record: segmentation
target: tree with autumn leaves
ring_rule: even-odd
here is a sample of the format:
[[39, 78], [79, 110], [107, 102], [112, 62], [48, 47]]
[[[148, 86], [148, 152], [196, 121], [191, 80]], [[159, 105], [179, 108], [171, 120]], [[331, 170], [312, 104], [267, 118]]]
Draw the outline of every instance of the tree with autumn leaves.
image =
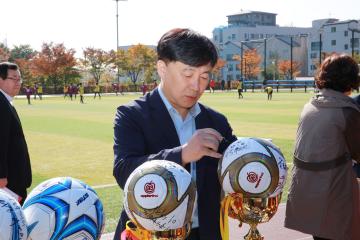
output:
[[75, 82], [80, 77], [79, 72], [76, 67], [77, 63], [75, 56], [75, 49], [66, 49], [63, 44], [45, 43], [42, 45], [42, 49], [32, 60], [32, 68], [34, 76], [44, 80], [44, 82], [55, 87]]
[[144, 81], [148, 84], [154, 80], [152, 79], [156, 69], [156, 63], [157, 55], [155, 50], [142, 44], [138, 44], [131, 47], [127, 50], [120, 49], [113, 58], [114, 64], [115, 66], [125, 72], [127, 76], [129, 76], [134, 85], [138, 82], [139, 76], [142, 76]]
[[83, 69], [88, 71], [94, 79], [97, 85], [100, 81], [102, 76], [106, 71], [110, 69], [110, 65], [114, 62], [113, 61], [111, 53], [109, 53], [101, 49], [99, 49], [88, 47], [83, 52], [84, 58], [80, 59]]
[[[236, 66], [243, 71], [243, 75], [245, 79], [256, 79], [259, 74], [261, 71], [260, 66], [261, 58], [260, 54], [258, 54], [256, 49], [248, 49], [244, 51], [243, 55], [243, 59], [241, 59], [241, 56], [237, 55], [233, 55], [233, 60], [239, 61], [240, 63]], [[241, 68], [241, 64], [242, 62], [243, 66]]]
[[211, 77], [217, 79], [218, 81], [221, 76], [220, 77], [220, 73], [222, 68], [226, 65], [226, 61], [221, 58], [218, 58], [218, 59], [214, 67], [211, 72], [213, 76]]
[[[282, 79], [292, 79], [296, 77], [300, 74], [301, 71], [300, 70], [301, 65], [300, 63], [296, 61], [292, 61], [292, 69], [291, 68], [291, 61], [289, 60], [279, 60], [277, 65], [279, 74]], [[292, 71], [292, 75], [291, 72], [291, 70]]]
[[14, 47], [10, 52], [10, 56], [9, 61], [15, 62], [19, 67], [21, 71], [22, 77], [24, 80], [25, 84], [29, 85], [33, 85], [37, 80], [33, 73], [32, 60], [32, 58], [38, 53], [29, 46], [31, 45], [20, 45], [18, 46], [14, 46]]

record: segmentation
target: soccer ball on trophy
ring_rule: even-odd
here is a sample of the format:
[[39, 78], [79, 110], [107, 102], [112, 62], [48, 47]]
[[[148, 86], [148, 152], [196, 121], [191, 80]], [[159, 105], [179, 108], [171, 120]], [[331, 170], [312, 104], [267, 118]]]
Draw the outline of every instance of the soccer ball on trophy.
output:
[[79, 180], [69, 177], [63, 177], [59, 178], [54, 178], [41, 183], [35, 188], [34, 188], [26, 199], [23, 206], [24, 212], [28, 225], [29, 239], [38, 240], [60, 239], [77, 240], [96, 240], [100, 238], [104, 225], [104, 217], [103, 206], [95, 191], [91, 187]]
[[1, 228], [0, 233], [0, 240], [10, 240], [14, 239], [19, 240], [27, 240], [27, 226], [23, 211], [20, 205], [14, 198], [9, 195], [4, 191], [0, 189], [0, 224]]
[[263, 239], [256, 227], [257, 224], [269, 221], [276, 212], [281, 199], [282, 191], [285, 184], [287, 173], [287, 168], [285, 159], [279, 148], [270, 141], [258, 138], [240, 138], [229, 146], [224, 153], [223, 158], [219, 161], [218, 170], [219, 179], [226, 197], [222, 201], [221, 217], [221, 225], [224, 240], [228, 238], [227, 223], [227, 216], [237, 219], [250, 225], [250, 231], [245, 237], [246, 240], [259, 240]]
[[145, 163], [135, 169], [126, 182], [124, 189], [124, 208], [131, 221], [126, 227], [134, 233], [138, 239], [184, 239], [189, 234], [191, 227], [191, 221], [197, 196], [195, 183], [192, 179], [191, 175], [181, 166], [175, 163], [164, 160], [153, 160]]

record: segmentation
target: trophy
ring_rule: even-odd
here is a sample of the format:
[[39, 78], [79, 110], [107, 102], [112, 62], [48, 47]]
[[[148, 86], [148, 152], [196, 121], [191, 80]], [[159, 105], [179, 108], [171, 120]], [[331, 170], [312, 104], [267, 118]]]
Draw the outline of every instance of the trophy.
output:
[[263, 238], [257, 229], [257, 225], [269, 221], [274, 216], [281, 200], [282, 190], [285, 184], [287, 169], [285, 158], [278, 147], [268, 140], [257, 138], [240, 138], [230, 145], [224, 153], [223, 158], [219, 161], [218, 172], [220, 182], [225, 195], [221, 203], [221, 219], [220, 217], [222, 238], [225, 240], [229, 239], [227, 218], [229, 217], [240, 220], [240, 228], [242, 223], [246, 223], [250, 225], [250, 229], [248, 233], [244, 238], [246, 240], [263, 240]]
[[191, 221], [197, 196], [195, 183], [189, 173], [181, 166], [175, 163], [164, 160], [154, 160], [145, 163], [137, 167], [129, 177], [124, 188], [124, 208], [130, 220], [127, 224], [126, 229], [121, 238], [123, 240], [151, 240], [155, 239], [168, 240], [183, 240], [189, 235], [191, 228]]

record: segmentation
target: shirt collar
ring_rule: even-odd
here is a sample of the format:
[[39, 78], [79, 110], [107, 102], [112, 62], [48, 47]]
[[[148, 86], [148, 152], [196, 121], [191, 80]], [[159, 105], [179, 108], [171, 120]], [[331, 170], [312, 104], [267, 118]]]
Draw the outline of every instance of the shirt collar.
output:
[[1, 89], [0, 90], [4, 95], [8, 101], [12, 104], [13, 98], [14, 97], [12, 97], [5, 92]]
[[[169, 112], [173, 112], [174, 111], [179, 114], [177, 111], [171, 104], [166, 97], [162, 91], [162, 89], [161, 84], [159, 88], [158, 86], [158, 91], [161, 98], [166, 107]], [[188, 114], [194, 118], [199, 114], [200, 114], [201, 110], [198, 102], [196, 102], [194, 106], [190, 109]]]

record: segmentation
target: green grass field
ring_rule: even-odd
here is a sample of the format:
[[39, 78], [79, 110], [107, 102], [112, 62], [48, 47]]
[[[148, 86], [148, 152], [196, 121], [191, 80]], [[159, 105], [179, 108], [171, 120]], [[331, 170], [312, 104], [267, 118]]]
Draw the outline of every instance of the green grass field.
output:
[[[140, 94], [128, 94], [123, 96], [105, 96], [100, 100], [89, 96], [85, 97], [85, 104], [80, 104], [78, 99], [72, 101], [58, 97], [51, 97], [41, 100], [32, 100], [32, 105], [27, 105], [25, 98], [17, 98], [14, 103], [21, 118], [31, 157], [33, 173], [33, 181], [32, 188], [46, 179], [62, 176], [69, 176], [80, 179], [92, 186], [111, 184], [115, 183], [112, 173], [113, 157], [113, 122], [117, 106], [124, 104], [140, 96]], [[200, 101], [226, 115], [233, 128], [235, 135], [269, 138], [282, 149], [288, 163], [292, 162], [293, 144], [300, 112], [305, 102], [311, 97], [312, 93], [289, 92], [273, 93], [273, 101], [266, 101], [266, 93], [254, 92], [243, 93], [244, 99], [238, 99], [236, 92], [217, 92], [213, 94], [205, 93]], [[106, 225], [105, 232], [110, 232], [115, 229], [122, 203], [122, 194], [120, 188], [115, 186], [96, 189], [104, 205], [106, 216]], [[287, 189], [282, 199], [286, 200]]]

